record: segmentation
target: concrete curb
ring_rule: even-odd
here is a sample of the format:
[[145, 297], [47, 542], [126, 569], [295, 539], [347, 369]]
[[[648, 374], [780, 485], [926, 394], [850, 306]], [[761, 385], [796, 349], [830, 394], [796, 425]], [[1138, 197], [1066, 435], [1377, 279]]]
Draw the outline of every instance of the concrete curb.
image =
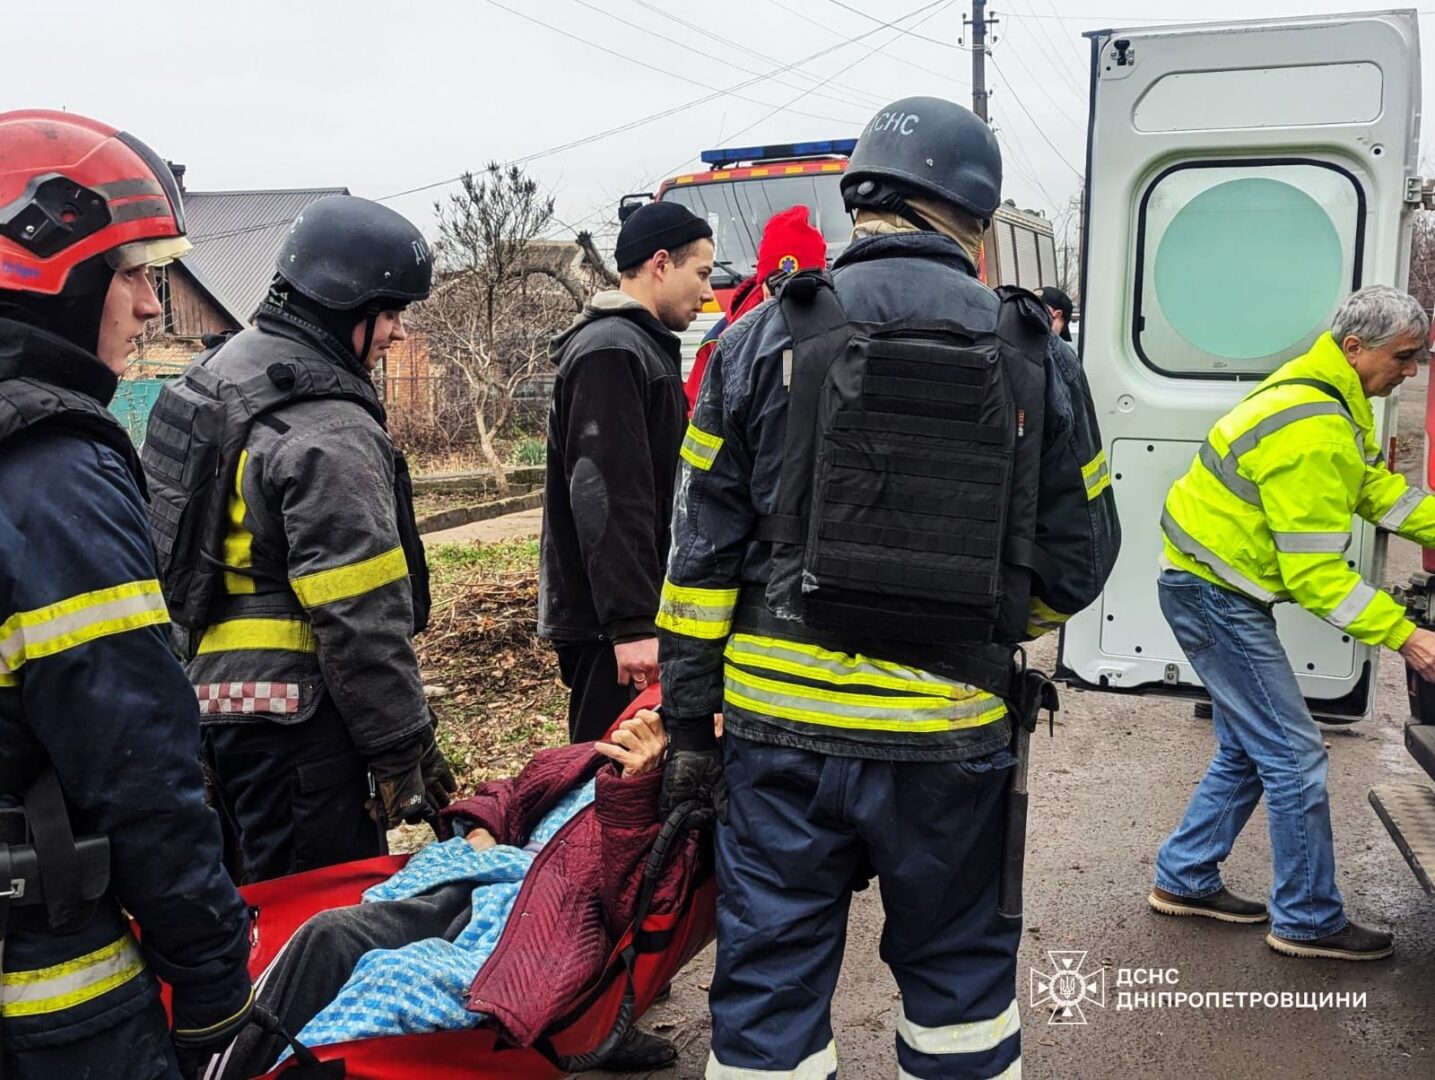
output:
[[518, 512], [541, 508], [543, 501], [542, 488], [528, 493], [477, 505], [442, 511], [417, 519], [418, 531], [422, 534], [441, 531]]

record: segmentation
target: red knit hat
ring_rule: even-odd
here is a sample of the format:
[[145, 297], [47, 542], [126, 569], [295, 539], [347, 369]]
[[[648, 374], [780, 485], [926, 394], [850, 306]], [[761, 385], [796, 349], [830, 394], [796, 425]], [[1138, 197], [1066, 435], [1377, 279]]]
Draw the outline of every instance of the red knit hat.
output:
[[783, 271], [790, 273], [805, 269], [823, 269], [826, 265], [826, 241], [822, 233], [808, 223], [808, 207], [796, 205], [771, 217], [765, 226], [759, 247], [756, 274], [758, 282], [765, 282], [774, 272]]

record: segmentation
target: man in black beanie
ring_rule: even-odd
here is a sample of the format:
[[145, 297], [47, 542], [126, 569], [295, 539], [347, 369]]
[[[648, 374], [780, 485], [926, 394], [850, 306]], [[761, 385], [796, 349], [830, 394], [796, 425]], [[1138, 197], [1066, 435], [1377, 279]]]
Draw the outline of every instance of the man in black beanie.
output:
[[539, 633], [554, 643], [564, 683], [570, 688], [569, 731], [573, 743], [598, 739], [637, 691], [658, 680], [656, 618], [669, 541], [669, 521], [686, 414], [679, 336], [713, 296], [709, 283], [715, 253], [710, 226], [678, 203], [654, 202], [639, 209], [623, 224], [615, 252], [620, 288], [595, 294], [572, 325], [550, 343], [550, 358], [559, 367], [548, 424], [547, 477], [541, 554]]

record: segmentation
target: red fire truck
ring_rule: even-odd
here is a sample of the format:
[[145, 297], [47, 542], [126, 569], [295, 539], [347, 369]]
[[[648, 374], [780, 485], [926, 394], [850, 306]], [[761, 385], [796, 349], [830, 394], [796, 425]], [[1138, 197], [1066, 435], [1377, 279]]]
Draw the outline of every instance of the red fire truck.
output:
[[[850, 240], [852, 217], [843, 207], [839, 180], [857, 140], [843, 139], [706, 150], [700, 156], [708, 171], [680, 175], [664, 181], [655, 193], [625, 195], [619, 206], [620, 221], [649, 199], [678, 201], [708, 221], [713, 229], [716, 252], [713, 285], [719, 303], [692, 324], [684, 337], [685, 372], [702, 339], [723, 311], [734, 288], [755, 270], [758, 243], [767, 221], [775, 214], [797, 204], [808, 206], [810, 221], [827, 239], [829, 262], [842, 252]], [[989, 228], [979, 269], [988, 285], [1017, 284], [1030, 288], [1057, 283], [1056, 254], [1051, 222], [1038, 212], [1021, 210], [1009, 201], [999, 207]]]

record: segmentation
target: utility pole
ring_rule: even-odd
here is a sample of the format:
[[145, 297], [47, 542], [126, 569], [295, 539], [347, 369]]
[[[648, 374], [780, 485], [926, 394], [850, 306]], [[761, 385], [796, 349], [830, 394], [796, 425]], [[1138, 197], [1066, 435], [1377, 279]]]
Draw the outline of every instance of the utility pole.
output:
[[986, 14], [987, 0], [972, 0], [972, 11], [970, 16], [964, 16], [963, 28], [970, 26], [972, 33], [972, 91], [973, 111], [984, 121], [988, 120], [988, 101], [990, 94], [986, 87], [985, 66], [988, 30], [999, 22], [995, 16], [988, 18]]

